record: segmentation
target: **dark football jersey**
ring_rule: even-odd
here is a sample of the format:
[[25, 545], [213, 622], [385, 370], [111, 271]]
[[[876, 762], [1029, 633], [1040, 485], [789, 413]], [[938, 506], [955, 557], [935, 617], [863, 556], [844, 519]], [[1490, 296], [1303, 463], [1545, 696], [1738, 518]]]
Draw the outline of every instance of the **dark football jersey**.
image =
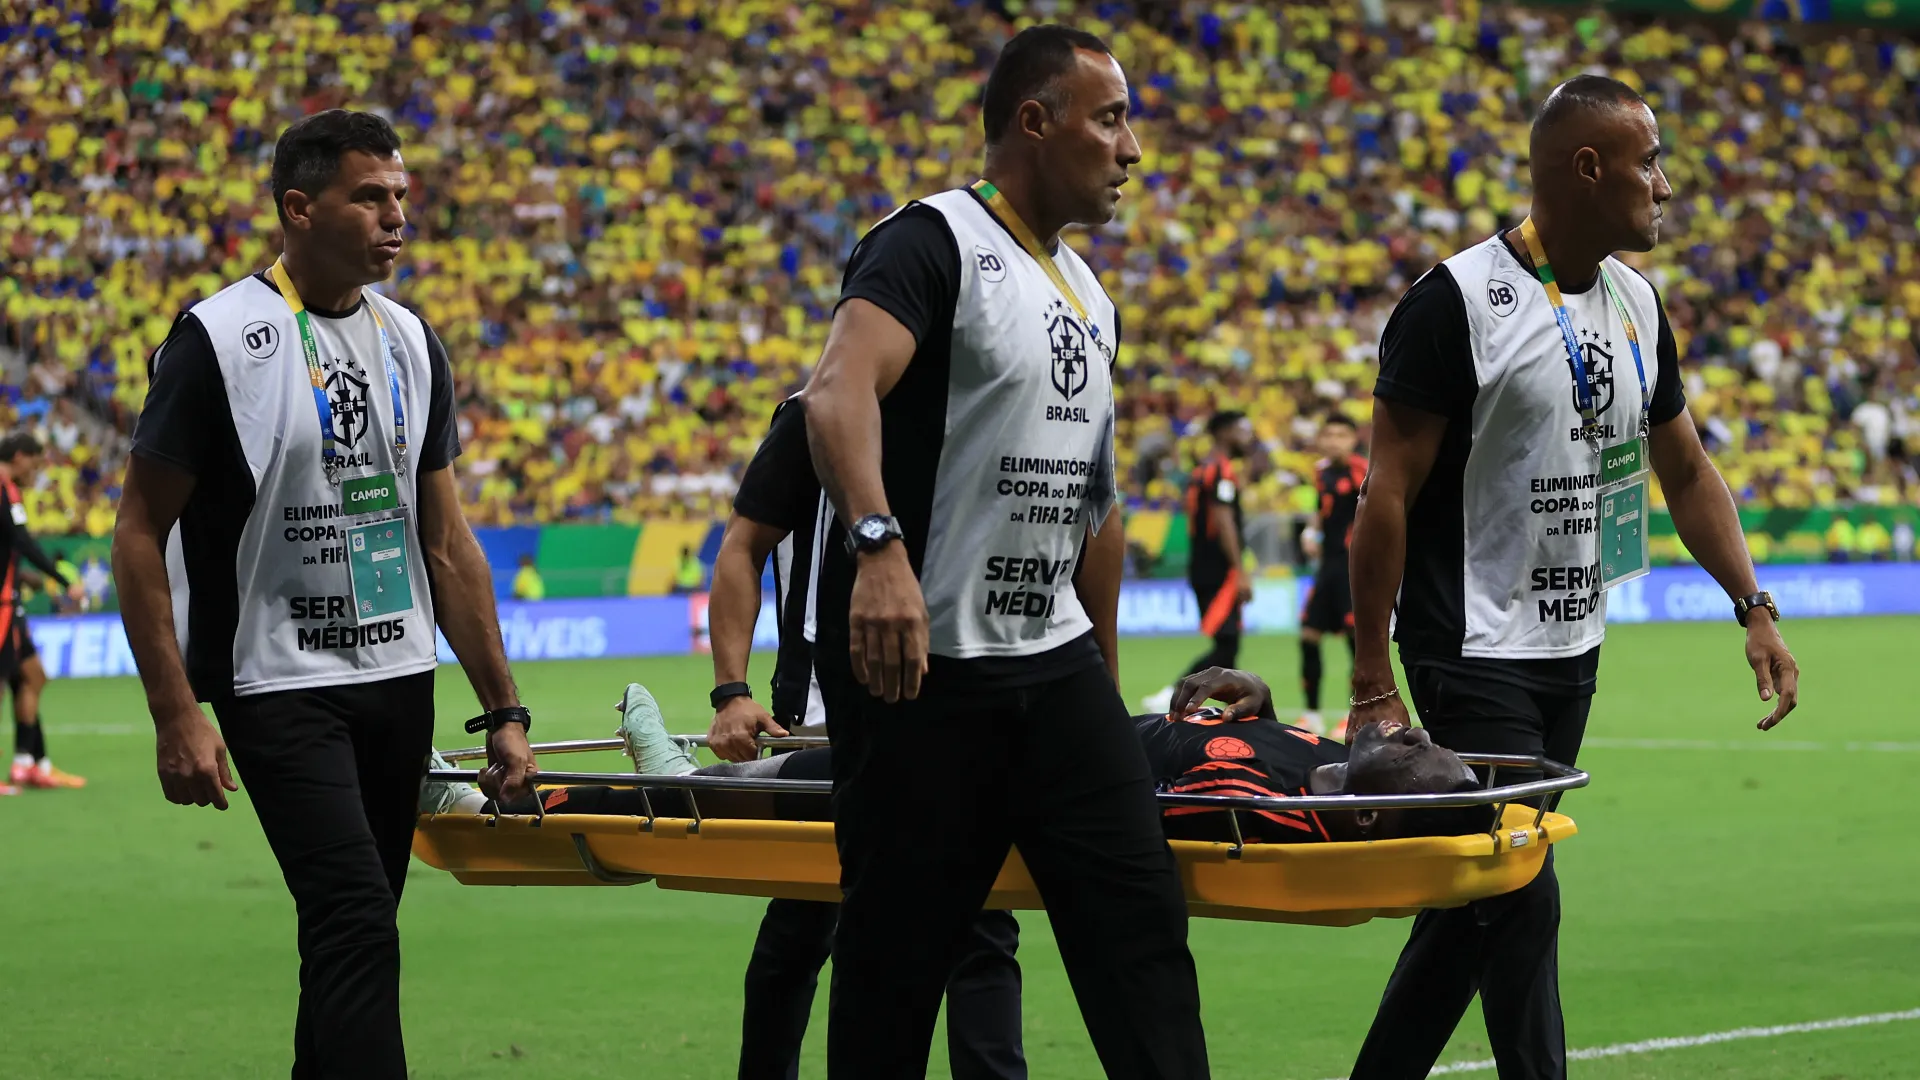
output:
[[[1272, 719], [1258, 718], [1230, 721], [1200, 716], [1178, 721], [1157, 715], [1134, 718], [1160, 790], [1188, 794], [1282, 798], [1308, 794], [1310, 773], [1321, 765], [1347, 761], [1347, 746]], [[1326, 841], [1327, 832], [1315, 813], [1249, 810], [1240, 813], [1240, 829], [1247, 842], [1277, 843]], [[1202, 807], [1166, 807], [1163, 813], [1168, 837], [1178, 839], [1231, 840], [1232, 834], [1225, 811]]]
[[1190, 577], [1196, 581], [1218, 582], [1232, 567], [1228, 565], [1227, 555], [1210, 512], [1216, 504], [1230, 507], [1236, 531], [1243, 533], [1237, 474], [1230, 459], [1217, 455], [1195, 469], [1190, 476], [1186, 492], [1185, 504], [1190, 536]]
[[1319, 514], [1321, 521], [1323, 563], [1331, 561], [1343, 562], [1347, 559], [1350, 536], [1356, 516], [1360, 490], [1367, 472], [1368, 460], [1356, 454], [1341, 460], [1322, 459], [1316, 467], [1316, 485], [1319, 496]]

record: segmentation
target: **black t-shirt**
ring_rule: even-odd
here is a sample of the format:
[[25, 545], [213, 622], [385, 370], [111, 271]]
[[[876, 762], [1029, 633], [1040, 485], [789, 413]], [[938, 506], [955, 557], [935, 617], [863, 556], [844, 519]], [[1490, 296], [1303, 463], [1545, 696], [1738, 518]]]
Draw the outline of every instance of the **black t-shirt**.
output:
[[[256, 499], [254, 481], [238, 437], [225, 382], [213, 346], [201, 321], [188, 310], [177, 317], [166, 339], [149, 360], [150, 386], [132, 438], [132, 454], [173, 466], [194, 476], [197, 482], [179, 519], [187, 574], [194, 601], [189, 610], [187, 671], [198, 698], [207, 702], [233, 693], [233, 644], [239, 620], [237, 574], [238, 543]], [[429, 406], [424, 438], [419, 442], [419, 469], [430, 472], [448, 467], [461, 450], [454, 415], [454, 382], [444, 346], [423, 319], [430, 371]], [[366, 303], [364, 299], [346, 312], [306, 307], [311, 316], [326, 319], [348, 319]], [[294, 349], [285, 362], [301, 363], [301, 353]]]
[[1341, 567], [1347, 563], [1350, 536], [1357, 512], [1359, 493], [1367, 472], [1368, 460], [1356, 453], [1339, 460], [1324, 460], [1319, 463], [1316, 474], [1322, 537], [1322, 567]]
[[[1465, 300], [1451, 272], [1442, 264], [1411, 286], [1391, 315], [1381, 343], [1381, 369], [1374, 391], [1376, 397], [1450, 419], [1427, 481], [1409, 511], [1409, 531], [1444, 537], [1458, 535], [1466, 460], [1471, 449], [1473, 408], [1478, 388]], [[1577, 656], [1552, 659], [1497, 659], [1439, 655], [1402, 643], [1402, 661], [1408, 665], [1430, 664], [1466, 677], [1487, 678], [1546, 693], [1590, 694], [1596, 686], [1599, 646]], [[1655, 378], [1650, 393], [1649, 422], [1656, 426], [1678, 418], [1686, 409], [1685, 394], [1673, 330], [1655, 288], [1659, 314]], [[1463, 551], [1459, 545], [1407, 550], [1408, 574], [1413, 575], [1417, 561], [1425, 560], [1424, 576], [1431, 581], [1458, 575]]]
[[813, 648], [803, 634], [812, 545], [823, 509], [819, 485], [811, 462], [803, 406], [791, 398], [777, 406], [766, 435], [743, 474], [734, 502], [734, 512], [743, 518], [787, 532], [774, 554], [779, 645], [772, 683], [771, 710], [780, 722], [804, 722], [813, 676]]
[[[862, 298], [887, 312], [913, 335], [917, 348], [904, 374], [881, 403], [882, 475], [891, 511], [901, 525], [910, 562], [916, 574], [924, 576], [924, 555], [931, 524], [934, 481], [942, 445], [951, 363], [952, 328], [961, 282], [959, 247], [943, 214], [932, 208], [915, 203], [874, 228], [856, 246], [844, 274], [840, 303]], [[928, 679], [933, 685], [966, 686], [978, 689], [1016, 687], [1047, 681], [1103, 662], [1092, 633], [1051, 650], [1027, 656], [970, 658], [930, 657]], [[846, 676], [847, 614], [855, 563], [844, 549], [844, 528], [836, 518], [822, 531], [816, 643], [825, 646], [817, 655], [833, 662], [821, 668]]]
[[817, 517], [820, 489], [811, 461], [804, 410], [795, 399], [787, 399], [776, 406], [766, 434], [743, 473], [734, 501], [734, 511], [753, 521], [792, 532], [809, 528]]
[[[1266, 717], [1241, 720], [1197, 719], [1170, 720], [1162, 715], [1135, 717], [1134, 722], [1160, 790], [1180, 793], [1282, 798], [1310, 794], [1310, 774], [1321, 765], [1347, 761], [1347, 746]], [[1278, 843], [1326, 841], [1330, 836], [1313, 812], [1241, 811], [1241, 831], [1247, 842]], [[1224, 811], [1200, 807], [1165, 807], [1162, 815], [1170, 839], [1230, 840], [1233, 836]]]
[[1188, 481], [1185, 500], [1190, 540], [1189, 576], [1192, 581], [1211, 585], [1222, 581], [1231, 569], [1222, 538], [1218, 532], [1212, 511], [1217, 505], [1229, 508], [1236, 532], [1244, 538], [1238, 476], [1229, 457], [1216, 454], [1194, 470]]

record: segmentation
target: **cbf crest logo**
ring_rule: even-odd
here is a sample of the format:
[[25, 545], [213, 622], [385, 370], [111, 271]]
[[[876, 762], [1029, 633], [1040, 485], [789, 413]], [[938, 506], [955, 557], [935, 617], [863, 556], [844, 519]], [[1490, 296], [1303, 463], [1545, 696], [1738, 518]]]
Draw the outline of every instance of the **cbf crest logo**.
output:
[[1088, 380], [1088, 362], [1096, 357], [1109, 365], [1113, 363], [1113, 348], [1100, 336], [1098, 327], [1083, 323], [1064, 300], [1055, 298], [1047, 307], [1048, 331], [1051, 359], [1051, 382], [1063, 398], [1070, 401], [1086, 388]]
[[[1580, 335], [1587, 382], [1592, 391], [1594, 411], [1598, 414], [1604, 414], [1614, 402], [1614, 357], [1610, 338], [1604, 338], [1599, 331], [1581, 330]], [[1577, 389], [1574, 393], [1576, 410], [1581, 406]]]
[[1064, 399], [1070, 401], [1086, 388], [1088, 380], [1088, 333], [1063, 301], [1056, 299], [1048, 307], [1048, 332], [1051, 357], [1051, 383]]
[[348, 449], [354, 447], [368, 428], [370, 421], [368, 402], [369, 385], [362, 368], [350, 361], [336, 361], [335, 369], [328, 377], [325, 384], [333, 419], [333, 434], [337, 442]]

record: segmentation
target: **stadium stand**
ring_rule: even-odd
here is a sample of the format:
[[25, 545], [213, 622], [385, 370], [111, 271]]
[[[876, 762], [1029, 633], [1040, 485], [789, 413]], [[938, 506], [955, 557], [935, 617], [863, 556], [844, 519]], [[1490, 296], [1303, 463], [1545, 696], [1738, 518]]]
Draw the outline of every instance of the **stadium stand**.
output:
[[[391, 291], [430, 320], [450, 348], [461, 387], [464, 491], [476, 524], [600, 522], [626, 536], [627, 587], [665, 590], [684, 547], [702, 548], [775, 401], [799, 386], [821, 343], [851, 243], [901, 197], [965, 182], [977, 152], [979, 77], [1012, 24], [997, 4], [931, 2], [359, 3], [121, 2], [78, 14], [70, 5], [29, 5], [24, 23], [1, 29], [0, 192], [0, 427], [35, 426], [55, 449], [45, 480], [25, 497], [39, 533], [107, 534], [125, 437], [144, 394], [146, 359], [179, 309], [268, 261], [277, 244], [266, 171], [276, 133], [294, 117], [332, 105], [376, 109], [396, 122], [413, 178], [411, 243]], [[1375, 343], [1394, 300], [1430, 264], [1524, 211], [1526, 120], [1535, 97], [1575, 70], [1604, 70], [1642, 86], [1665, 126], [1675, 198], [1660, 249], [1636, 261], [1668, 297], [1696, 418], [1737, 496], [1754, 513], [1888, 506], [1900, 522], [1920, 500], [1920, 367], [1916, 354], [1920, 46], [1870, 31], [1665, 21], [1520, 7], [1109, 3], [1034, 5], [1107, 34], [1135, 84], [1135, 125], [1147, 153], [1113, 226], [1075, 239], [1123, 306], [1122, 451], [1133, 539], [1149, 562], [1180, 554], [1176, 501], [1205, 414], [1227, 402], [1250, 413], [1266, 451], [1243, 498], [1253, 513], [1301, 510], [1317, 417], [1334, 408], [1366, 420]], [[1894, 553], [1878, 532], [1829, 538], [1861, 558]], [[555, 595], [589, 586], [548, 575]], [[634, 525], [677, 523], [636, 539]]]

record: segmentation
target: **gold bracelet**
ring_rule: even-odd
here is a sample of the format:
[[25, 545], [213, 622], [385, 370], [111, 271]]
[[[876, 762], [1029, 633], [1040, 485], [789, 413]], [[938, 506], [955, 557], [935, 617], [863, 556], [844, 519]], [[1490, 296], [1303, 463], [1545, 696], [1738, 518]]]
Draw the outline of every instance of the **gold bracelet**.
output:
[[1398, 687], [1391, 687], [1384, 692], [1375, 696], [1362, 700], [1350, 697], [1349, 709], [1355, 709], [1380, 703], [1398, 696]]

